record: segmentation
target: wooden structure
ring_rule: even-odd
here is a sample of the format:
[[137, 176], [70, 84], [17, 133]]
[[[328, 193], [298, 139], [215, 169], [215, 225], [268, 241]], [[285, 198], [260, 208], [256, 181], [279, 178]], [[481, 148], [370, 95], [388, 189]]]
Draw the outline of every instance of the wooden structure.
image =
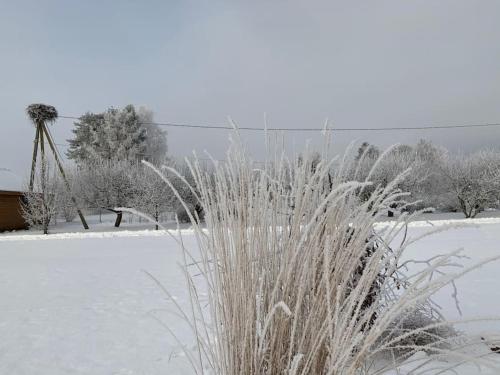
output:
[[42, 194], [45, 194], [45, 179], [46, 169], [45, 138], [46, 138], [67, 189], [70, 192], [72, 201], [76, 209], [82, 223], [85, 229], [89, 229], [86, 221], [82, 213], [77, 204], [76, 200], [72, 194], [71, 189], [61, 162], [58, 156], [58, 152], [53, 141], [49, 131], [47, 130], [46, 123], [54, 123], [58, 116], [56, 108], [50, 105], [40, 104], [32, 104], [27, 107], [26, 112], [32, 121], [36, 129], [31, 170], [31, 173], [29, 185], [29, 191], [33, 192], [34, 183], [37, 160], [38, 152], [38, 148], [40, 148], [41, 160], [41, 174]]
[[28, 229], [28, 225], [24, 219], [22, 213], [22, 204], [24, 197], [24, 193], [16, 191], [4, 191], [0, 190], [0, 232], [5, 231]]

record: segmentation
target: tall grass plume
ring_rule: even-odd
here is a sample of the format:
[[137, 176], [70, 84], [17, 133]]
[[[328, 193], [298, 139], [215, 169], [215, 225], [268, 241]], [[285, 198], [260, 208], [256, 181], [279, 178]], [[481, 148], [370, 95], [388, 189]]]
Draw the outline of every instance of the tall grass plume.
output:
[[[458, 332], [439, 313], [430, 300], [434, 293], [469, 269], [443, 275], [436, 273], [442, 268], [454, 265], [456, 254], [437, 256], [414, 275], [406, 275], [401, 268], [403, 254], [408, 241], [400, 240], [411, 215], [403, 214], [395, 224], [384, 231], [374, 231], [374, 223], [392, 207], [404, 207], [406, 195], [397, 188], [399, 179], [405, 179], [404, 174], [385, 186], [372, 186], [369, 180], [359, 182], [349, 180], [351, 167], [346, 159], [332, 159], [306, 153], [292, 161], [278, 153], [257, 169], [237, 142], [229, 150], [226, 163], [213, 162], [213, 168], [209, 171], [196, 160], [188, 165], [196, 186], [191, 187], [202, 208], [206, 225], [202, 225], [192, 210], [187, 209], [198, 240], [199, 252], [195, 255], [183, 247], [192, 310], [183, 314], [197, 337], [196, 354], [188, 353], [194, 372], [225, 375], [246, 374], [340, 374], [345, 375], [382, 373], [421, 351], [429, 354], [428, 362], [453, 352], [461, 360], [475, 360], [489, 364], [485, 358], [473, 358], [454, 348]], [[208, 294], [208, 303], [201, 298], [198, 283], [193, 274], [202, 275]], [[168, 175], [177, 174], [172, 168], [161, 171], [153, 167], [169, 183]]]

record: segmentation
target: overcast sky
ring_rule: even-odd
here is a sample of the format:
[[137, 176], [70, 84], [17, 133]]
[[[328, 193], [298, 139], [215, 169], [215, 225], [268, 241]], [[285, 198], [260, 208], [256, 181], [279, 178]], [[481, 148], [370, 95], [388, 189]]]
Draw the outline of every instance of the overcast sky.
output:
[[[0, 189], [19, 184], [28, 173], [34, 132], [24, 113], [25, 106], [36, 101], [55, 105], [61, 115], [80, 115], [87, 111], [102, 111], [111, 106], [120, 107], [129, 103], [153, 109], [156, 121], [202, 124], [225, 124], [229, 115], [241, 126], [263, 127], [263, 116], [266, 112], [270, 127], [321, 127], [327, 117], [333, 125], [341, 128], [463, 124], [500, 122], [500, 1], [465, 1], [234, 1], [87, 1], [0, 0], [0, 168], [12, 169], [13, 173], [0, 171]], [[339, 150], [352, 139], [365, 140], [383, 146], [396, 142], [414, 142], [423, 137], [455, 149], [471, 150], [483, 146], [500, 146], [499, 127], [467, 130], [447, 130], [380, 133], [352, 132], [334, 137]], [[180, 156], [205, 149], [219, 158], [224, 158], [228, 133], [224, 131], [169, 129], [168, 147], [173, 155]], [[51, 129], [58, 143], [65, 143], [71, 133], [72, 121], [60, 119]], [[263, 136], [243, 133], [249, 148], [257, 160], [263, 149]], [[318, 144], [320, 135], [294, 133], [287, 136], [287, 144], [299, 148], [308, 137]]]

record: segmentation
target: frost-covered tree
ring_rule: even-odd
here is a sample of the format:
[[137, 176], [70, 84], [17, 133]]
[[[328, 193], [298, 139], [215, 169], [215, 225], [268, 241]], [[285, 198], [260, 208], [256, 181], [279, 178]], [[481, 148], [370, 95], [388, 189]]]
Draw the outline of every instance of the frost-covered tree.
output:
[[403, 192], [410, 193], [408, 200], [413, 203], [417, 198], [416, 192], [421, 184], [427, 179], [428, 173], [427, 169], [423, 165], [422, 160], [417, 156], [417, 152], [415, 148], [411, 146], [402, 144], [389, 149], [381, 155], [380, 159], [372, 172], [372, 177], [369, 179], [376, 185], [386, 187], [389, 182], [394, 181], [397, 177], [403, 173], [407, 173], [406, 177], [398, 182], [397, 187]]
[[460, 209], [467, 218], [473, 218], [487, 207], [491, 205], [497, 205], [500, 194], [500, 152], [491, 150], [483, 150], [467, 156], [460, 155], [449, 158], [443, 171], [444, 175], [448, 178], [453, 194]]
[[[371, 180], [376, 183], [385, 186], [401, 173], [415, 165], [415, 157], [413, 148], [408, 145], [400, 145], [388, 150], [382, 155], [377, 167], [373, 170]], [[406, 190], [403, 185], [408, 185], [412, 183], [406, 181], [406, 178], [405, 181], [400, 183], [399, 186], [402, 190]]]
[[128, 105], [122, 109], [111, 108], [101, 114], [85, 113], [75, 124], [73, 139], [69, 140], [70, 146], [67, 154], [68, 158], [75, 160], [79, 164], [83, 164], [96, 157], [108, 160], [114, 159], [149, 160], [159, 164], [165, 161], [167, 149], [166, 142], [166, 133], [153, 123], [152, 112], [142, 108], [136, 111], [133, 105]]
[[362, 180], [366, 178], [380, 155], [380, 151], [377, 146], [372, 145], [367, 142], [363, 142], [359, 148], [355, 157], [353, 165], [353, 169], [351, 173], [352, 177], [358, 180]]
[[80, 117], [80, 119], [74, 123], [74, 129], [72, 129], [75, 138], [68, 140], [70, 146], [67, 152], [68, 159], [74, 159], [77, 163], [86, 162], [93, 156], [100, 153], [101, 144], [104, 142], [104, 114], [94, 114], [89, 112]]
[[358, 161], [364, 158], [370, 158], [368, 159], [376, 160], [380, 154], [380, 150], [375, 146], [365, 141], [365, 142], [362, 143], [358, 149], [357, 155], [355, 156], [355, 160]]
[[134, 193], [134, 184], [129, 177], [132, 169], [137, 167], [139, 163], [126, 160], [109, 160], [97, 157], [93, 157], [84, 165], [79, 167], [80, 191], [81, 196], [88, 208], [101, 208], [112, 209], [115, 207], [127, 207]]
[[[367, 171], [368, 175], [364, 178], [373, 184], [370, 187], [361, 189], [363, 199], [371, 195], [373, 191], [381, 187], [386, 188], [389, 183], [395, 183], [392, 181], [397, 181], [396, 188], [405, 193], [410, 193], [412, 188], [417, 185], [422, 178], [419, 173], [420, 169], [417, 162], [413, 148], [408, 145], [398, 145], [398, 146], [390, 148], [383, 152], [376, 160], [371, 167], [371, 169]], [[410, 208], [415, 199], [410, 194], [405, 203], [405, 209]], [[393, 215], [397, 205], [393, 204], [388, 212], [389, 217]], [[402, 173], [406, 173], [405, 178], [398, 178]], [[407, 173], [410, 169], [413, 173]]]
[[[179, 204], [172, 191], [164, 181], [148, 167], [140, 162], [126, 159], [122, 160], [113, 159], [109, 160], [98, 157], [94, 157], [78, 167], [75, 178], [78, 182], [76, 187], [82, 200], [88, 208], [93, 209], [103, 208], [120, 214], [114, 209], [117, 207], [126, 207], [133, 208], [154, 218], [158, 221], [162, 213], [175, 211]], [[182, 181], [177, 176], [172, 176], [172, 182], [183, 198], [188, 202], [192, 201], [192, 194]]]
[[[161, 214], [167, 211], [172, 211], [177, 200], [173, 192], [157, 173], [150, 168], [144, 165], [139, 166], [130, 170], [129, 177], [133, 186], [132, 191], [128, 205], [136, 210], [146, 214], [159, 222]], [[158, 224], [155, 228], [158, 229]]]
[[167, 161], [167, 155], [168, 149], [166, 140], [167, 132], [163, 130], [157, 125], [153, 123], [153, 112], [143, 107], [140, 107], [137, 112], [140, 122], [145, 131], [145, 150], [146, 148], [145, 154], [142, 159], [146, 160], [156, 165], [161, 165]]
[[487, 206], [497, 206], [500, 198], [500, 152], [491, 150], [483, 150], [468, 156], [458, 155], [450, 155], [446, 149], [437, 146], [428, 141], [420, 140], [415, 146], [401, 145], [390, 148], [381, 154], [376, 147], [364, 142], [359, 149], [350, 172], [351, 178], [360, 181], [369, 180], [374, 185], [360, 190], [360, 197], [363, 201], [378, 186], [386, 187], [387, 183], [403, 172], [409, 170], [407, 176], [399, 182], [398, 187], [401, 191], [409, 193], [407, 201], [412, 204], [404, 209], [420, 209], [428, 207], [434, 207], [444, 210], [460, 210], [468, 217], [474, 217]]
[[62, 216], [66, 222], [72, 222], [76, 218], [78, 214], [77, 209], [72, 199], [73, 197], [73, 193], [79, 192], [79, 181], [77, 180], [77, 176], [73, 168], [66, 168], [65, 172], [67, 181], [70, 186], [70, 190], [68, 190], [67, 186], [62, 178], [58, 175], [54, 175], [55, 181], [53, 182], [56, 188], [55, 193], [55, 200], [57, 212], [57, 216]]
[[356, 180], [361, 181], [367, 178], [373, 183], [373, 187], [364, 189], [362, 193], [367, 194], [377, 186], [386, 186], [389, 181], [393, 181], [396, 177], [405, 171], [409, 171], [408, 176], [399, 182], [398, 187], [401, 191], [409, 193], [408, 201], [415, 203], [408, 207], [412, 209], [442, 205], [442, 196], [447, 188], [447, 182], [442, 175], [441, 170], [444, 164], [447, 153], [445, 149], [438, 147], [427, 141], [421, 140], [414, 146], [403, 144], [390, 148], [383, 153], [379, 152], [377, 148], [366, 143], [362, 144], [354, 161], [354, 170], [353, 174]]
[[421, 207], [430, 207], [443, 208], [444, 203], [443, 196], [449, 191], [448, 182], [442, 174], [442, 169], [446, 162], [448, 153], [446, 149], [437, 146], [426, 140], [420, 140], [414, 148], [416, 161], [415, 166], [416, 172], [419, 177], [418, 183], [412, 186], [410, 190], [414, 198], [421, 201]]
[[101, 157], [108, 160], [114, 159], [125, 160], [139, 160], [143, 158], [146, 153], [146, 130], [141, 124], [138, 116], [133, 106], [129, 105], [122, 110], [111, 108], [104, 115], [104, 138], [100, 147]]
[[[369, 176], [371, 171], [375, 165], [380, 156], [380, 150], [375, 146], [371, 145], [367, 142], [363, 142], [359, 148], [347, 176], [346, 176], [348, 180], [364, 181]], [[362, 189], [358, 189], [359, 193], [359, 198], [363, 201], [367, 200], [371, 194], [374, 188], [374, 186], [370, 187], [366, 187]]]

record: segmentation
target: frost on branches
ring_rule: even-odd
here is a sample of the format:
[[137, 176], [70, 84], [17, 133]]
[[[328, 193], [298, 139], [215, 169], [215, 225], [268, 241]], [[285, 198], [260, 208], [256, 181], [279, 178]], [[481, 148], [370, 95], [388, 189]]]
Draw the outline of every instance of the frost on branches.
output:
[[458, 202], [461, 210], [467, 218], [472, 218], [489, 206], [497, 205], [500, 197], [500, 153], [490, 150], [483, 150], [467, 156], [460, 155], [452, 157], [447, 161], [444, 173], [448, 179], [454, 196]]
[[122, 109], [111, 108], [100, 114], [86, 113], [76, 122], [73, 130], [74, 138], [69, 140], [70, 145], [67, 156], [78, 164], [83, 164], [94, 158], [98, 157], [107, 160], [148, 160], [156, 164], [160, 164], [166, 161], [167, 154], [166, 133], [153, 123], [153, 116], [151, 111], [141, 108], [137, 112], [133, 105], [128, 105]]
[[24, 201], [22, 207], [22, 214], [24, 219], [30, 228], [41, 229], [44, 234], [48, 234], [50, 222], [54, 219], [57, 213], [57, 178], [54, 170], [51, 169], [49, 163], [43, 159], [41, 168], [37, 174], [34, 182], [33, 191], [28, 188], [25, 189]]
[[365, 200], [377, 186], [385, 186], [397, 176], [403, 172], [408, 171], [406, 178], [398, 183], [398, 188], [402, 191], [408, 193], [407, 204], [412, 203], [405, 208], [411, 210], [435, 207], [443, 211], [462, 211], [467, 218], [474, 217], [488, 207], [498, 207], [500, 196], [500, 152], [493, 150], [483, 150], [467, 156], [461, 155], [453, 155], [443, 148], [434, 145], [427, 141], [422, 140], [414, 146], [404, 145], [393, 146], [381, 153], [376, 147], [365, 142], [360, 147], [349, 172], [351, 178], [357, 181], [370, 181], [374, 184], [360, 195], [361, 201]]
[[[144, 164], [133, 160], [106, 160], [95, 156], [77, 169], [79, 195], [88, 209], [97, 209], [101, 208], [112, 210], [118, 207], [127, 207], [143, 213], [157, 221], [161, 221], [163, 214], [175, 212], [180, 204], [170, 188], [157, 174]], [[172, 176], [171, 182], [186, 202], [194, 202], [193, 194], [178, 177]]]

